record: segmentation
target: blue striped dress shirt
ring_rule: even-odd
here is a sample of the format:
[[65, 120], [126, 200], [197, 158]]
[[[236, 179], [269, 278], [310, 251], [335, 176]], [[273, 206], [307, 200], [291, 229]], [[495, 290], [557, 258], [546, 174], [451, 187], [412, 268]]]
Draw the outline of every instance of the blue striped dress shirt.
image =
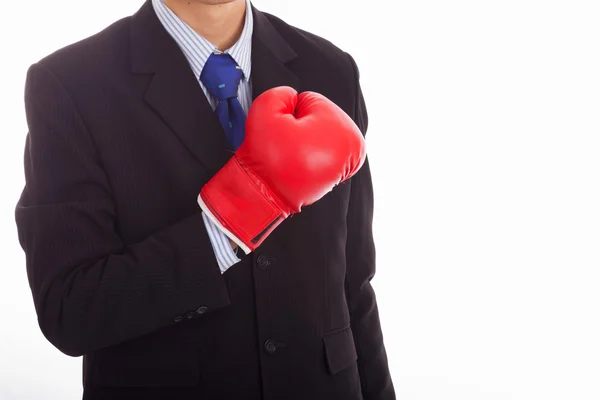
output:
[[[197, 33], [164, 4], [162, 0], [151, 0], [154, 10], [159, 20], [178, 45], [184, 54], [197, 80], [213, 109], [217, 106], [217, 99], [212, 96], [200, 80], [200, 75], [208, 57], [214, 52], [220, 52], [217, 47]], [[253, 27], [253, 20], [250, 1], [246, 0], [246, 11], [245, 24], [240, 37], [234, 45], [223, 52], [228, 53], [242, 69], [243, 75], [239, 85], [238, 98], [247, 115], [252, 99], [250, 76], [251, 70], [251, 42]], [[227, 236], [203, 213], [204, 222], [221, 272], [225, 272], [228, 268], [240, 261], [230, 244]]]

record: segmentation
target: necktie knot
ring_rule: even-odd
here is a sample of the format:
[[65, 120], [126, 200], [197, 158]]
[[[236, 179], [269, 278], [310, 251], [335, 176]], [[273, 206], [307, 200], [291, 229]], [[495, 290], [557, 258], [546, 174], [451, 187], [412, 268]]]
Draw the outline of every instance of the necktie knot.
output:
[[200, 76], [201, 81], [212, 95], [221, 102], [227, 99], [237, 98], [238, 88], [242, 75], [242, 71], [230, 55], [226, 53], [212, 53], [207, 60]]

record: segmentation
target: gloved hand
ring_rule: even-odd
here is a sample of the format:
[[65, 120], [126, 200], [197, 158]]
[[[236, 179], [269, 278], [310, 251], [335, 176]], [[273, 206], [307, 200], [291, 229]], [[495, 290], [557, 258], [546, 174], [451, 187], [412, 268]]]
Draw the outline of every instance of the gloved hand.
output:
[[364, 138], [355, 123], [342, 109], [322, 95], [314, 92], [297, 93], [293, 88], [283, 86], [268, 90], [256, 98], [252, 104], [246, 122], [245, 139], [234, 155], [218, 173], [202, 188], [198, 202], [203, 211], [235, 242], [247, 253], [255, 250], [281, 222], [291, 214], [300, 212], [302, 207], [316, 202], [340, 183], [348, 179], [358, 171], [364, 162], [366, 154]]

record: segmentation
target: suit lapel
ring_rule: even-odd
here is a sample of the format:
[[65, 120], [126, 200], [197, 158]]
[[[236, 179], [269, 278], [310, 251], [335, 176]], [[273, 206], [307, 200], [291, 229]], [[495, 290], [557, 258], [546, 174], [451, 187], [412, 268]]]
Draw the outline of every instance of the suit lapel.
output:
[[[184, 145], [213, 175], [228, 161], [234, 151], [228, 142], [217, 118], [195, 77], [184, 55], [157, 18], [152, 7], [151, 0], [147, 0], [137, 13], [132, 16], [131, 27], [131, 68], [134, 73], [152, 75], [144, 95], [145, 101], [175, 133]], [[286, 63], [295, 58], [296, 54], [275, 29], [264, 14], [252, 7], [254, 22], [252, 42], [252, 63], [251, 78], [253, 98], [273, 87], [287, 85], [300, 91], [300, 80], [287, 68]]]
[[251, 77], [253, 96], [253, 100], [268, 89], [279, 86], [290, 86], [300, 92], [301, 83], [297, 76], [285, 65], [297, 57], [297, 55], [294, 51], [270, 22], [266, 15], [252, 6], [254, 25], [252, 44], [252, 68]]
[[146, 92], [145, 100], [163, 119], [174, 131], [189, 150], [210, 170], [216, 171], [222, 167], [231, 155], [233, 151], [215, 114], [190, 69], [181, 67], [188, 65], [185, 59], [186, 64], [182, 62], [164, 62], [161, 69], [156, 73]]
[[176, 134], [187, 149], [212, 173], [216, 173], [234, 153], [217, 118], [181, 50], [159, 21], [154, 11], [150, 0], [148, 0], [132, 18], [131, 49], [132, 70], [137, 73], [153, 74], [144, 96], [146, 102]]

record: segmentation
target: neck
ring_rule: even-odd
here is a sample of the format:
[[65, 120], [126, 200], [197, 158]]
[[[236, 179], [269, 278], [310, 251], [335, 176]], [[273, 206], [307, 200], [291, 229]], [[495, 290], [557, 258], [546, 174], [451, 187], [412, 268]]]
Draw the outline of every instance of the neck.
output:
[[164, 4], [171, 9], [174, 13], [199, 34], [213, 44], [217, 46], [219, 50], [223, 51], [233, 46], [239, 38], [243, 29], [245, 21], [246, 4], [244, 0], [232, 0], [228, 2], [220, 4], [209, 4], [196, 0], [163, 0]]

